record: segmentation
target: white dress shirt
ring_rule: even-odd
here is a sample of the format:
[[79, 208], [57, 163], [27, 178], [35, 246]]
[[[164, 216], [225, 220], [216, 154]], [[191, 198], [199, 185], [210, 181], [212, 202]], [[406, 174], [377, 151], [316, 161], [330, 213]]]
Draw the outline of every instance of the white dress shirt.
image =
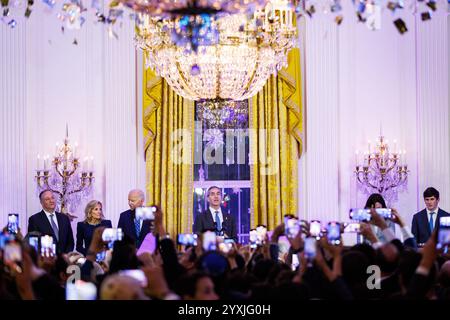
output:
[[[43, 210], [47, 217], [51, 226], [53, 225], [52, 222], [52, 218], [53, 218], [54, 223], [55, 223], [58, 228], [59, 231], [59, 226], [56, 215], [56, 212], [51, 213], [46, 211], [47, 210]], [[52, 215], [53, 213], [53, 217], [52, 217], [49, 216]]]
[[433, 217], [433, 227], [437, 226], [436, 225], [437, 214], [438, 214], [439, 209], [438, 207], [433, 211], [429, 211], [431, 210], [426, 209], [427, 213], [427, 219], [428, 223], [429, 223], [431, 215], [431, 214], [429, 213], [434, 212]]
[[218, 213], [220, 221], [221, 221], [221, 225], [223, 225], [223, 216], [220, 206], [218, 210], [211, 208], [213, 207], [209, 207], [209, 209], [212, 215], [214, 223], [216, 223], [216, 211], [220, 212]]

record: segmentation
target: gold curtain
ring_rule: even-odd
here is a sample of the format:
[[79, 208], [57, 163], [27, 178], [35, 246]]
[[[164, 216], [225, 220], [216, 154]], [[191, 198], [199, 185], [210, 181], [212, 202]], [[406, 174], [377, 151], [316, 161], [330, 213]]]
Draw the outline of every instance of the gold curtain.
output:
[[288, 67], [281, 70], [277, 76], [271, 76], [263, 89], [251, 99], [250, 124], [251, 172], [252, 188], [251, 206], [253, 215], [251, 219], [252, 227], [262, 224], [267, 225], [268, 229], [272, 230], [283, 221], [282, 218], [284, 214], [292, 214], [297, 215], [298, 183], [298, 160], [302, 151], [302, 125], [300, 53], [298, 49], [292, 49], [288, 56]]
[[150, 69], [144, 70], [143, 89], [143, 117], [146, 171], [146, 194], [147, 204], [156, 204], [161, 206], [164, 214], [164, 222], [167, 230], [172, 236], [178, 233], [191, 232], [192, 227], [193, 189], [193, 159], [194, 103], [183, 98], [175, 93], [169, 86], [165, 80], [154, 74]]

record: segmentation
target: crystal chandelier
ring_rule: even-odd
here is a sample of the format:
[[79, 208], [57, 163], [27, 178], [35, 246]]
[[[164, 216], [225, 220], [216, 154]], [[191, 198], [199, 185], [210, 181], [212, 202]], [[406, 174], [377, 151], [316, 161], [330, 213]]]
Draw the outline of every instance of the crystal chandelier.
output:
[[364, 154], [363, 164], [359, 164], [359, 151], [356, 152], [356, 168], [355, 172], [358, 183], [363, 188], [365, 193], [368, 194], [375, 192], [379, 193], [385, 197], [387, 201], [396, 200], [399, 188], [406, 187], [408, 174], [409, 171], [405, 159], [406, 151], [397, 151], [397, 143], [394, 139], [394, 146], [392, 152], [387, 140], [386, 142], [384, 137], [381, 133], [373, 152], [371, 149], [371, 141], [368, 142], [368, 150]]
[[165, 19], [155, 18], [141, 13], [137, 28], [136, 45], [144, 50], [146, 58], [146, 65], [163, 77], [178, 94], [190, 100], [212, 99], [239, 100], [247, 99], [261, 90], [269, 76], [287, 65], [287, 53], [296, 43], [296, 26], [294, 26], [294, 11], [289, 0], [273, 0], [268, 3], [264, 9], [256, 10], [250, 20], [246, 15], [240, 14], [194, 15]]
[[212, 100], [204, 100], [197, 102], [196, 107], [197, 118], [205, 124], [206, 128], [211, 129], [244, 129], [248, 127], [248, 100], [238, 101], [216, 99]]
[[226, 12], [229, 13], [253, 13], [256, 9], [264, 7], [268, 0], [188, 0], [117, 0], [134, 11], [144, 13], [153, 16], [165, 17], [189, 14]]

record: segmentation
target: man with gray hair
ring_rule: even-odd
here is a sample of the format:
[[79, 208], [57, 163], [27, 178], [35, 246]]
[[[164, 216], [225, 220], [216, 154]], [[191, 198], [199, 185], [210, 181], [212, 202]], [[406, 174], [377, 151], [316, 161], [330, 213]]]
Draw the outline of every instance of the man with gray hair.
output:
[[135, 209], [144, 206], [145, 196], [144, 192], [139, 189], [134, 189], [129, 192], [128, 197], [128, 202], [130, 209], [125, 211], [121, 213], [118, 224], [118, 228], [121, 228], [124, 234], [135, 242], [137, 248], [139, 248], [147, 234], [150, 232], [150, 221], [146, 220], [136, 219]]

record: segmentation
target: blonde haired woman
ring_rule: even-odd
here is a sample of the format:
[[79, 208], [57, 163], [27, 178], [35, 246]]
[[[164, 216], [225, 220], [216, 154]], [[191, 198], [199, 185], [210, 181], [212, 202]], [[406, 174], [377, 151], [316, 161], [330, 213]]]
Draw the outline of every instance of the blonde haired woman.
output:
[[86, 205], [85, 212], [85, 220], [82, 222], [78, 222], [77, 227], [77, 235], [76, 250], [86, 256], [86, 252], [90, 245], [95, 228], [101, 227], [112, 228], [112, 224], [110, 220], [105, 220], [102, 209], [102, 203], [96, 200], [92, 200]]

